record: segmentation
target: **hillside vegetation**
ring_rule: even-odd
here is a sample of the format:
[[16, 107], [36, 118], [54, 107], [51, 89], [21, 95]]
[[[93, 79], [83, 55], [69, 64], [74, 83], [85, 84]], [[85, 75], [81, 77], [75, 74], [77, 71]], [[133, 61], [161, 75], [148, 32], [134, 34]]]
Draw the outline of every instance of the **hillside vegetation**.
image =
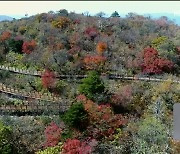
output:
[[[180, 84], [172, 82], [179, 80], [180, 74], [180, 27], [164, 16], [158, 19], [153, 19], [133, 13], [129, 13], [125, 18], [121, 18], [117, 12], [112, 13], [111, 17], [104, 17], [102, 12], [94, 16], [72, 13], [64, 9], [55, 13], [52, 11], [17, 20], [0, 22], [0, 65], [13, 67], [20, 70], [41, 71], [42, 75], [33, 75], [12, 71], [4, 70], [0, 70], [0, 83], [8, 86], [12, 88], [13, 94], [0, 87], [4, 90], [0, 95], [0, 106], [2, 110], [12, 106], [19, 107], [18, 112], [12, 113], [18, 115], [24, 115], [22, 107], [25, 100], [33, 106], [47, 106], [41, 112], [39, 116], [10, 117], [11, 111], [0, 117], [0, 144], [0, 153], [14, 154], [92, 154], [155, 154], [159, 153], [176, 154], [180, 153], [180, 143], [172, 138], [173, 118], [173, 105], [180, 102]], [[167, 81], [160, 82], [133, 80], [111, 80], [106, 76], [110, 74], [118, 74], [121, 76], [150, 77], [154, 78], [167, 79]], [[55, 78], [59, 75], [86, 75], [85, 79], [69, 78]], [[43, 94], [49, 98], [49, 101], [35, 98], [40, 98]], [[66, 105], [66, 109], [60, 113], [56, 111], [61, 107]], [[55, 98], [61, 98], [56, 100], [58, 107], [53, 107], [55, 101], [50, 101]], [[16, 94], [21, 91], [25, 91], [28, 96], [24, 98], [23, 93]], [[34, 110], [30, 114], [37, 114]]]

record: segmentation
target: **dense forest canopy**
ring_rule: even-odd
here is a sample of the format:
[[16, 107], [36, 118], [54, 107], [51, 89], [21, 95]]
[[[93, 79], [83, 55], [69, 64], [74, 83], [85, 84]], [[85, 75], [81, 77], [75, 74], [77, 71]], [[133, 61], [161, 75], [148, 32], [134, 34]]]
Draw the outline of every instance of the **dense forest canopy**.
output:
[[[180, 28], [166, 17], [162, 17], [158, 19], [153, 19], [133, 13], [127, 14], [125, 18], [121, 18], [117, 12], [112, 13], [111, 17], [103, 17], [103, 12], [99, 13], [95, 16], [71, 13], [64, 9], [59, 11], [57, 14], [51, 11], [26, 18], [10, 21], [12, 22], [1, 22], [0, 26], [1, 40], [1, 62], [4, 60], [12, 65], [23, 65], [17, 67], [35, 67], [38, 69], [42, 69], [47, 68], [51, 70], [56, 71], [62, 74], [69, 73], [85, 73], [86, 70], [98, 70], [102, 72], [110, 72], [114, 71], [123, 74], [147, 74], [170, 73], [178, 75], [179, 65], [179, 32]], [[7, 57], [11, 54], [13, 54], [16, 61], [12, 61]], [[18, 56], [21, 57], [21, 61], [17, 61]]]

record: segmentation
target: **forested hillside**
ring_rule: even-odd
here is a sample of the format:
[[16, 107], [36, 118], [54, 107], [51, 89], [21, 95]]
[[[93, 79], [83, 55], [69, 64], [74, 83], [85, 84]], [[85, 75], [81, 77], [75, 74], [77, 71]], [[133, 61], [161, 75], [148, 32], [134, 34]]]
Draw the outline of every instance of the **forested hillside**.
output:
[[[103, 13], [100, 13], [95, 16], [90, 16], [87, 14], [77, 14], [64, 9], [57, 12], [42, 13], [37, 15], [16, 20], [0, 22], [0, 114], [1, 112], [0, 123], [0, 154], [10, 154], [14, 153], [23, 154], [60, 154], [111, 154], [139, 154], [143, 153], [148, 154], [155, 154], [159, 153], [176, 154], [180, 153], [180, 143], [172, 138], [173, 118], [173, 105], [180, 102], [180, 27], [164, 16], [158, 19], [153, 19], [133, 13], [127, 14], [125, 18], [120, 17], [116, 11], [108, 18], [103, 17]], [[26, 116], [30, 114], [34, 117]], [[9, 115], [14, 115], [14, 117], [9, 117]], [[22, 115], [24, 117], [15, 117]]]
[[[179, 27], [165, 17], [155, 20], [135, 14], [129, 13], [126, 18], [114, 17], [109, 18], [97, 17], [91, 17], [73, 13], [69, 13], [63, 10], [56, 14], [52, 12], [39, 14], [38, 15], [10, 22], [1, 22], [1, 42], [2, 46], [1, 53], [2, 58], [6, 53], [6, 63], [12, 65], [19, 67], [24, 67], [28, 68], [33, 67], [40, 70], [46, 68], [56, 71], [62, 74], [66, 73], [81, 74], [90, 69], [96, 69], [104, 72], [113, 71], [124, 74], [141, 74], [145, 73], [152, 74], [169, 72], [178, 74], [179, 66]], [[12, 54], [16, 61], [12, 62], [8, 57]], [[18, 61], [17, 57], [22, 58]], [[148, 64], [154, 61], [151, 65]], [[147, 69], [146, 65], [149, 65]]]

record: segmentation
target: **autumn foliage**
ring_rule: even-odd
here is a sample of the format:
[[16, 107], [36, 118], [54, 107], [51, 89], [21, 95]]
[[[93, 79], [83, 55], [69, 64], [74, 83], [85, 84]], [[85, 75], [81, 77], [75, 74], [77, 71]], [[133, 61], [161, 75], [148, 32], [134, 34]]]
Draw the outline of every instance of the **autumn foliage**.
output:
[[107, 48], [107, 44], [104, 42], [99, 42], [96, 47], [97, 52], [101, 55]]
[[94, 101], [88, 100], [84, 103], [85, 110], [89, 113], [91, 122], [100, 122], [102, 120], [108, 120], [112, 114], [111, 108], [109, 104], [104, 105], [102, 104], [103, 105], [98, 105], [93, 102]]
[[80, 140], [76, 139], [69, 139], [64, 143], [63, 147], [63, 151], [62, 154], [91, 154], [91, 148], [90, 146], [85, 143], [87, 142], [81, 142]]
[[49, 126], [46, 128], [44, 132], [45, 134], [46, 141], [44, 145], [45, 147], [49, 147], [57, 145], [59, 143], [61, 136], [62, 129], [57, 126], [59, 125], [57, 125], [53, 122], [51, 122]]
[[113, 95], [112, 95], [111, 99], [112, 103], [113, 104], [117, 106], [119, 105], [123, 107], [126, 107], [128, 103], [132, 97], [132, 87], [128, 85], [127, 86], [123, 86], [118, 93], [117, 93]]
[[100, 139], [106, 137], [108, 137], [110, 140], [113, 139], [113, 134], [114, 134], [116, 129], [126, 124], [127, 121], [126, 120], [121, 114], [114, 114], [111, 108], [111, 105], [109, 104], [103, 104], [99, 105], [95, 103], [91, 100], [87, 99], [87, 97], [83, 95], [79, 95], [78, 97], [77, 95], [77, 100], [83, 102], [85, 110], [86, 110], [89, 116], [90, 125], [89, 126], [87, 129], [89, 136], [93, 137], [91, 138]]
[[88, 112], [91, 124], [87, 129], [89, 136], [90, 136], [98, 140], [102, 138], [107, 137], [111, 140], [113, 139], [113, 134], [114, 134], [116, 129], [121, 127], [125, 125], [126, 123], [126, 121], [124, 117], [120, 114], [114, 114], [109, 104], [102, 105], [98, 105], [91, 101], [92, 100], [87, 100], [84, 105], [85, 106], [85, 110]]
[[52, 88], [54, 86], [55, 82], [55, 76], [54, 72], [50, 71], [51, 70], [46, 69], [42, 75], [41, 77], [42, 83], [42, 84], [44, 87], [45, 88]]
[[49, 45], [48, 50], [51, 51], [57, 51], [63, 49], [64, 49], [64, 45], [61, 43], [51, 43], [53, 44]]
[[6, 31], [2, 33], [0, 37], [0, 41], [4, 41], [10, 38], [11, 37], [11, 33], [7, 31]]
[[69, 18], [65, 17], [60, 17], [56, 20], [52, 21], [52, 25], [56, 28], [64, 29], [65, 28], [69, 25], [70, 25], [71, 21]]
[[35, 48], [37, 44], [36, 44], [35, 40], [31, 40], [33, 41], [24, 42], [22, 48], [24, 49], [22, 51], [27, 54], [30, 54]]
[[152, 48], [146, 48], [144, 51], [144, 55], [143, 59], [142, 70], [144, 73], [153, 74], [159, 74], [159, 73], [171, 71], [171, 70], [173, 67], [173, 63], [170, 61], [164, 58], [160, 58], [158, 54], [158, 51], [156, 49]]
[[99, 66], [101, 65], [101, 66], [105, 63], [106, 59], [106, 57], [98, 55], [94, 55], [96, 56], [87, 56], [84, 58], [84, 62], [86, 69], [92, 70], [90, 69], [95, 69]]
[[96, 28], [92, 27], [88, 27], [84, 32], [86, 36], [93, 40], [94, 38], [98, 36], [98, 32]]

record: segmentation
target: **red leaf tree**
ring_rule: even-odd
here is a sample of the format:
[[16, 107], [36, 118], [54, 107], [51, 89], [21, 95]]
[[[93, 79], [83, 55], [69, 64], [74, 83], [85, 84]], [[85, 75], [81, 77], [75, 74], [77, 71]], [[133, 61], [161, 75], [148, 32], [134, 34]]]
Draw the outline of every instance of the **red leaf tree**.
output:
[[84, 32], [86, 36], [93, 40], [94, 38], [98, 36], [98, 32], [96, 28], [92, 27], [88, 27]]
[[87, 129], [87, 134], [91, 137], [95, 139], [99, 140], [105, 137], [106, 137], [110, 140], [113, 139], [113, 134], [114, 134], [116, 129], [125, 125], [127, 122], [126, 118], [120, 114], [114, 114], [110, 105], [111, 104], [103, 104], [99, 105], [90, 100], [89, 100], [83, 95], [79, 95], [77, 98], [77, 100], [82, 102], [86, 111], [87, 111], [89, 119], [90, 124]]
[[61, 136], [62, 129], [57, 126], [59, 125], [57, 125], [53, 122], [51, 122], [49, 126], [45, 129], [45, 132], [44, 130], [46, 140], [44, 146], [46, 147], [50, 147], [55, 146], [59, 143]]
[[69, 139], [64, 143], [63, 148], [63, 152], [61, 153], [66, 154], [91, 154], [91, 146], [88, 145], [84, 142], [79, 141], [81, 140], [75, 139]]
[[143, 62], [142, 66], [141, 64], [142, 70], [143, 72], [149, 74], [158, 74], [163, 72], [167, 72], [171, 71], [173, 67], [173, 63], [167, 59], [163, 58], [160, 58], [158, 54], [158, 51], [156, 49], [152, 48], [146, 48], [144, 51]]
[[41, 78], [43, 87], [46, 88], [50, 88], [54, 87], [55, 81], [55, 76], [54, 72], [50, 71], [51, 70], [46, 69], [42, 75]]
[[36, 44], [35, 40], [31, 40], [33, 41], [24, 42], [22, 48], [24, 49], [22, 51], [27, 54], [30, 54], [35, 48], [37, 44]]

